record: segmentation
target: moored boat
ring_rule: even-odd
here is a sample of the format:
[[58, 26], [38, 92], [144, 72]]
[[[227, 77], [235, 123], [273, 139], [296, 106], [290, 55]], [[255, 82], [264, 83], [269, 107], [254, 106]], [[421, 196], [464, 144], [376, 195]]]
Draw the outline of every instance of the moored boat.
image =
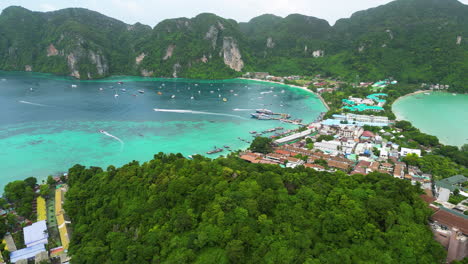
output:
[[218, 153], [224, 151], [222, 148], [219, 148], [206, 152], [208, 154], [213, 154]]

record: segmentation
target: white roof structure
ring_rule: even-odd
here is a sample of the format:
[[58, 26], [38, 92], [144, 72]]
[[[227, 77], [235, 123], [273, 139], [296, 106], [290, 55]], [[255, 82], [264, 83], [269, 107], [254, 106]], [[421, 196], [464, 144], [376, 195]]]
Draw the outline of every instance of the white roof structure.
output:
[[25, 244], [27, 247], [31, 247], [40, 244], [47, 244], [48, 242], [48, 234], [47, 230], [46, 221], [42, 220], [24, 228], [23, 230], [24, 234], [24, 240]]
[[18, 250], [10, 253], [10, 259], [11, 263], [15, 263], [20, 260], [33, 258], [38, 254], [42, 252], [46, 252], [46, 250], [44, 244], [38, 244], [33, 246]]
[[298, 133], [282, 138], [275, 141], [275, 143], [279, 144], [284, 143], [298, 139], [306, 136], [311, 134], [312, 132], [313, 131], [309, 129], [302, 132]]

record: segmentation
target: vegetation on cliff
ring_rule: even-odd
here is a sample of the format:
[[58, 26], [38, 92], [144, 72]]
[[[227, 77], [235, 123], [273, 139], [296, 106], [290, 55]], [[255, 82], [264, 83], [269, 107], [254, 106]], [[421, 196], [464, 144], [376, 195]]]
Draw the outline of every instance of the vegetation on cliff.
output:
[[44, 13], [34, 12], [18, 7], [7, 7], [0, 16], [0, 70], [29, 70], [71, 75], [83, 79], [119, 74], [164, 77], [221, 78], [235, 77], [246, 71], [267, 71], [275, 75], [299, 74], [304, 75], [319, 74], [338, 77], [345, 80], [373, 81], [391, 76], [405, 83], [441, 83], [451, 85], [452, 91], [462, 92], [466, 90], [468, 63], [468, 6], [454, 0], [397, 0], [386, 5], [355, 13], [348, 19], [341, 19], [333, 27], [321, 19], [295, 14], [283, 18], [272, 15], [263, 15], [243, 24], [211, 14], [201, 14], [191, 19], [181, 18], [164, 20], [153, 28], [139, 24], [130, 25], [89, 10], [73, 8]]

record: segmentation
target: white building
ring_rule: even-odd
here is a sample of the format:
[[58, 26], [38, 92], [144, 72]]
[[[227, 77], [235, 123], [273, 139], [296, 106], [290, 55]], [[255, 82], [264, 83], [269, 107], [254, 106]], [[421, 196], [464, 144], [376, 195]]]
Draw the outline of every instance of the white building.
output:
[[384, 148], [381, 148], [380, 151], [380, 158], [385, 160], [388, 159], [389, 155], [388, 151]]
[[44, 220], [32, 224], [32, 225], [28, 226], [23, 229], [24, 237], [24, 242], [27, 247], [36, 246], [34, 245], [43, 244], [47, 244], [48, 242], [48, 233], [46, 223], [46, 221]]
[[402, 157], [404, 157], [408, 155], [409, 154], [415, 154], [419, 157], [421, 157], [421, 150], [419, 149], [413, 149], [405, 148], [401, 148], [400, 155]]
[[314, 143], [314, 148], [322, 151], [327, 153], [336, 154], [339, 152], [339, 147], [341, 146], [341, 142], [337, 141], [321, 141], [323, 142], [318, 142]]
[[285, 143], [291, 141], [301, 138], [302, 138], [311, 134], [312, 132], [312, 130], [308, 129], [308, 130], [285, 137], [274, 141], [274, 143], [279, 144]]

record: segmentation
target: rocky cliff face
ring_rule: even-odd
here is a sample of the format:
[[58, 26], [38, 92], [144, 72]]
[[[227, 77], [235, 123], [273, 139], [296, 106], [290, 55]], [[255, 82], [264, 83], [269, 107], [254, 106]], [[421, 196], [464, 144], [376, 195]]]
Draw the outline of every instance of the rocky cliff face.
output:
[[223, 53], [224, 63], [230, 67], [232, 69], [239, 72], [243, 69], [244, 65], [240, 51], [237, 43], [235, 39], [231, 37], [224, 37], [223, 42]]
[[56, 56], [59, 55], [59, 51], [57, 50], [53, 44], [50, 44], [47, 49], [47, 55], [48, 57], [52, 56]]
[[211, 25], [208, 32], [205, 35], [205, 39], [211, 41], [211, 44], [214, 51], [216, 49], [218, 36], [219, 31], [217, 27], [213, 25]]

